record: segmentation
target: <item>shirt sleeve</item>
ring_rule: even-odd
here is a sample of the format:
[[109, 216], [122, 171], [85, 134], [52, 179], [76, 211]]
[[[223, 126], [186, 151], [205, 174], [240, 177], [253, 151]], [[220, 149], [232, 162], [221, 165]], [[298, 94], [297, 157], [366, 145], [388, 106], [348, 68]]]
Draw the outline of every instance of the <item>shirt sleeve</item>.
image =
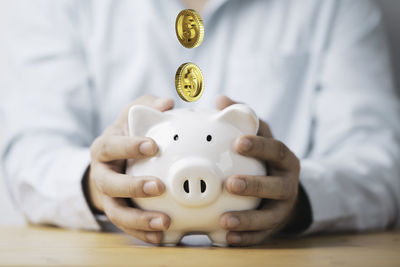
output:
[[71, 228], [99, 230], [99, 227], [84, 198], [81, 182], [84, 173], [90, 161], [89, 147], [93, 139], [95, 112], [88, 71], [85, 60], [84, 40], [80, 36], [82, 28], [77, 1], [54, 1], [50, 0], [26, 1], [1, 1], [8, 14], [2, 21], [5, 25], [2, 35], [2, 53], [4, 57], [2, 71], [0, 79], [1, 87], [1, 109], [4, 121], [3, 143], [1, 150], [1, 162], [8, 187], [12, 194], [13, 199], [23, 212], [27, 220], [32, 223], [51, 224]]
[[300, 179], [310, 200], [313, 217], [313, 221], [306, 233], [337, 231], [360, 231], [385, 228], [400, 225], [400, 115], [399, 104], [394, 88], [387, 45], [385, 39], [380, 11], [369, 1], [339, 1], [328, 40], [320, 75], [318, 91], [315, 98], [313, 142], [310, 155], [301, 161], [301, 172]]

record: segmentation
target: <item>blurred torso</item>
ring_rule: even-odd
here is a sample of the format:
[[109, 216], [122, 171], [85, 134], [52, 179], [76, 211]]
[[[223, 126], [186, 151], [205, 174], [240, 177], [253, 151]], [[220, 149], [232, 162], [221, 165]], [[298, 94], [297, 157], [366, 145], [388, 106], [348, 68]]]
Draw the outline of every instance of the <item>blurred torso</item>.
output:
[[[312, 67], [313, 53], [312, 48], [316, 21], [320, 6], [316, 1], [310, 1], [299, 3], [295, 1], [210, 1], [205, 8], [202, 16], [205, 26], [205, 39], [199, 47], [192, 49], [186, 49], [178, 42], [175, 32], [175, 19], [180, 10], [186, 8], [181, 1], [155, 1], [94, 1], [82, 5], [81, 29], [90, 73], [92, 78], [92, 84], [99, 113], [99, 132], [112, 123], [121, 109], [132, 100], [144, 94], [171, 97], [175, 99], [177, 108], [193, 105], [213, 108], [216, 94], [225, 94], [238, 101], [249, 104], [261, 118], [269, 123], [275, 136], [288, 144], [299, 156], [303, 154], [308, 144], [307, 137], [311, 122], [310, 103], [315, 86], [312, 81], [316, 69]], [[175, 73], [180, 64], [191, 61], [197, 64], [202, 70], [205, 81], [205, 90], [201, 99], [195, 103], [184, 103], [177, 96], [174, 86]]]

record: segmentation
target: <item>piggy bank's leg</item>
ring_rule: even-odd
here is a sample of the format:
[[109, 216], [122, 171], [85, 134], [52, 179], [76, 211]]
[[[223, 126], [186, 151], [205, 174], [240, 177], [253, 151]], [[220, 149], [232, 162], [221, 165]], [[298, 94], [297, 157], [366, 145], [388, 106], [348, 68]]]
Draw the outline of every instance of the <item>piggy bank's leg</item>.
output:
[[183, 236], [183, 233], [179, 231], [167, 231], [163, 233], [163, 239], [162, 244], [167, 246], [170, 245], [175, 245], [179, 243]]
[[213, 243], [213, 245], [218, 246], [227, 246], [226, 236], [227, 232], [228, 231], [222, 230], [217, 230], [219, 231], [215, 231], [208, 234], [208, 236]]

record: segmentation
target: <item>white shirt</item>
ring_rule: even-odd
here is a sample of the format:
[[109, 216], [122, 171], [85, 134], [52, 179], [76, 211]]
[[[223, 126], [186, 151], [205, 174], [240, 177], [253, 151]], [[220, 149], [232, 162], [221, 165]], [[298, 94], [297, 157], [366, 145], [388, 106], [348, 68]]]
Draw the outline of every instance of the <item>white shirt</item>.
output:
[[[82, 193], [81, 178], [90, 161], [89, 145], [115, 118], [125, 105], [145, 93], [174, 98], [177, 107], [198, 106], [214, 108], [215, 94], [225, 94], [234, 99], [248, 104], [271, 126], [274, 136], [288, 145], [301, 160], [301, 182], [311, 202], [313, 222], [308, 232], [350, 230], [382, 229], [400, 223], [400, 112], [393, 85], [389, 59], [379, 11], [371, 2], [363, 0], [343, 1], [293, 0], [211, 1], [202, 15], [205, 26], [205, 39], [201, 46], [190, 50], [182, 47], [176, 39], [174, 25], [176, 16], [185, 6], [179, 1], [136, 1], [29, 0], [7, 2], [6, 28], [1, 50], [5, 57], [1, 79], [1, 106], [4, 118], [5, 136], [1, 158], [8, 185], [14, 199], [29, 221], [36, 223], [49, 223], [71, 228], [99, 229]], [[205, 80], [205, 92], [199, 102], [186, 104], [177, 97], [174, 87], [174, 74], [181, 63], [193, 61], [202, 69]]]

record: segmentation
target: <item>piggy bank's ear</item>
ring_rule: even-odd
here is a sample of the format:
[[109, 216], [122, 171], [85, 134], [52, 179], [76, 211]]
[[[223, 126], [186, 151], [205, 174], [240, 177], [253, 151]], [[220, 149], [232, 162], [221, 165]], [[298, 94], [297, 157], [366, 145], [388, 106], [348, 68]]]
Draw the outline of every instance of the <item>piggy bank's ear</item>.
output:
[[165, 120], [165, 115], [161, 112], [155, 109], [145, 106], [137, 105], [130, 108], [129, 113], [128, 119], [129, 131], [130, 136], [143, 136], [147, 133], [150, 128], [159, 123]]
[[217, 120], [228, 122], [246, 134], [256, 134], [258, 130], [259, 125], [259, 121], [254, 111], [246, 105], [242, 104], [234, 104], [224, 109], [217, 114]]

